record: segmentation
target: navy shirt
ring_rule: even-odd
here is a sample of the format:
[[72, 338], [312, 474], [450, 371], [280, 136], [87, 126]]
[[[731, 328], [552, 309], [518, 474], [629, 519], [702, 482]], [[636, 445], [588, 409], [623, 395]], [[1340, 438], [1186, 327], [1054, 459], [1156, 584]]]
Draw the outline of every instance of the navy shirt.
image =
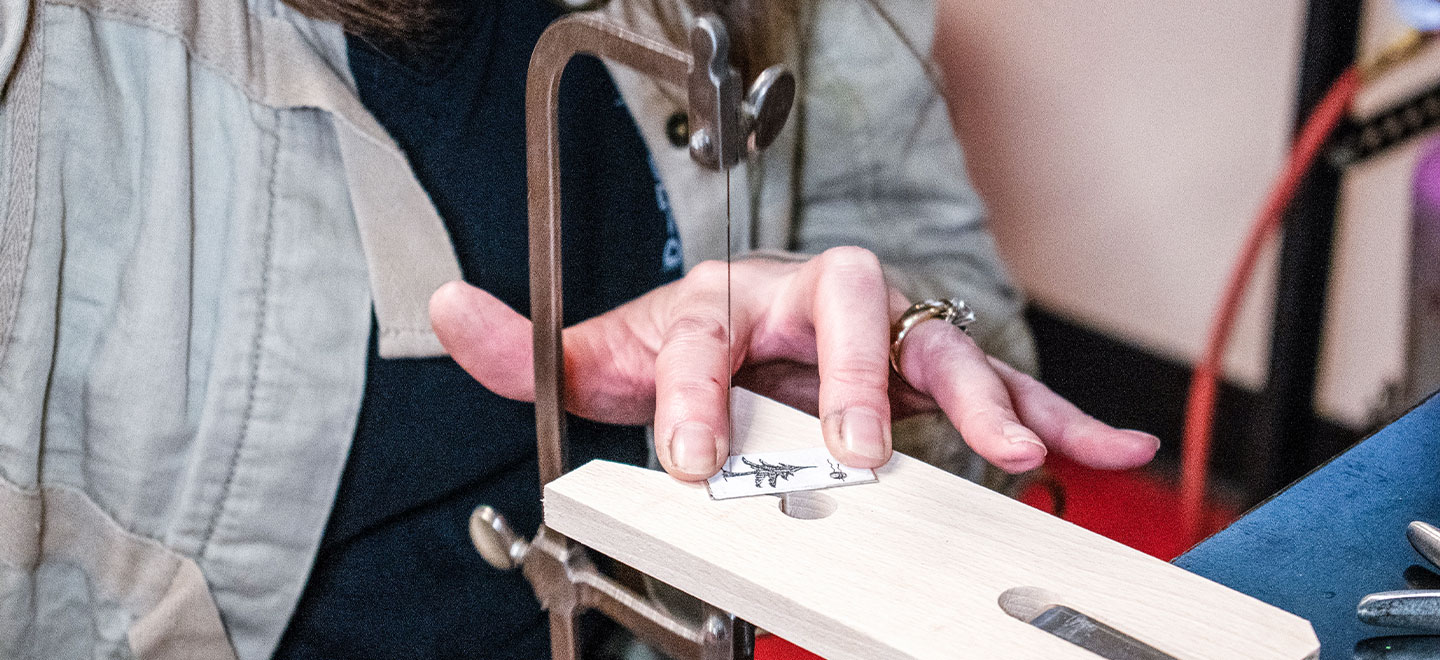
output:
[[[548, 658], [546, 619], [521, 573], [495, 571], [479, 557], [467, 537], [467, 518], [477, 504], [490, 504], [506, 515], [517, 531], [530, 535], [541, 522], [533, 406], [500, 398], [481, 387], [448, 358], [387, 360], [378, 357], [372, 324], [365, 394], [352, 449], [310, 579], [275, 658]], [[485, 0], [468, 3], [470, 14], [441, 49], [402, 61], [353, 38], [349, 45], [350, 65], [364, 103], [407, 153], [413, 169], [447, 225], [465, 278], [528, 316], [527, 221], [524, 139], [524, 77], [534, 42], [559, 12], [540, 0]], [[642, 138], [603, 66], [592, 58], [575, 59], [563, 77], [560, 110], [566, 321], [571, 324], [603, 312], [679, 276], [679, 241]], [[643, 429], [570, 419], [572, 462], [598, 457], [639, 463], [645, 456]]]

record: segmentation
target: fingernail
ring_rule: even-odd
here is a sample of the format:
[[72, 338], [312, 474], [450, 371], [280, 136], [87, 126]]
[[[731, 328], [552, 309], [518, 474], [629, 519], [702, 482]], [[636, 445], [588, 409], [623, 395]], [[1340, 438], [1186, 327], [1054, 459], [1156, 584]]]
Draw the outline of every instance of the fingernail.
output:
[[1148, 439], [1152, 444], [1155, 451], [1158, 451], [1162, 443], [1158, 437], [1152, 434], [1142, 431], [1131, 429], [1124, 429], [1125, 432]]
[[845, 411], [841, 421], [841, 439], [846, 450], [853, 454], [878, 461], [886, 459], [887, 451], [883, 428], [879, 417], [867, 409], [857, 408]]
[[1031, 430], [1020, 424], [1013, 422], [1005, 422], [1002, 426], [1001, 430], [1006, 439], [1013, 444], [1028, 443], [1039, 447], [1043, 453], [1048, 453], [1048, 450], [1044, 444]]
[[688, 474], [710, 476], [716, 471], [717, 448], [717, 437], [708, 425], [698, 422], [684, 422], [675, 427], [671, 441], [671, 458], [677, 469]]

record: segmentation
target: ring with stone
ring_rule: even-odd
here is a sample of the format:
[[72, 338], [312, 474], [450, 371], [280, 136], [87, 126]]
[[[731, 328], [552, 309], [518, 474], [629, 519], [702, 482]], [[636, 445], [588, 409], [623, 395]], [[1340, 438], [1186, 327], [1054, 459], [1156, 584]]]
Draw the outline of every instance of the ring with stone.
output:
[[890, 348], [890, 364], [895, 374], [908, 385], [915, 388], [906, 378], [900, 368], [903, 341], [911, 329], [923, 322], [933, 319], [943, 320], [968, 334], [968, 327], [975, 322], [975, 315], [963, 300], [953, 299], [931, 299], [914, 303], [899, 316], [891, 328], [892, 342]]

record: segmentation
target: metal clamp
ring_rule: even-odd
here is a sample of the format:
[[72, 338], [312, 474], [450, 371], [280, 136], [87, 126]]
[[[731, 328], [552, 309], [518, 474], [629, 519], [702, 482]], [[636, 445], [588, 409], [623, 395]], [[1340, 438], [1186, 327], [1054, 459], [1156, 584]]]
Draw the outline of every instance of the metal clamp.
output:
[[[480, 506], [471, 514], [470, 534], [477, 551], [494, 567], [502, 571], [520, 568], [534, 589], [543, 608], [550, 614], [552, 625], [552, 658], [572, 660], [580, 657], [578, 630], [573, 624], [579, 615], [588, 610], [597, 610], [631, 631], [638, 637], [673, 658], [703, 660], [748, 660], [753, 657], [754, 628], [736, 617], [706, 604], [701, 626], [696, 627], [686, 623], [600, 572], [589, 558], [583, 547], [542, 526], [533, 540], [528, 542], [514, 533], [503, 516], [488, 506]], [[557, 617], [567, 621], [568, 625], [554, 626]]]
[[689, 148], [693, 160], [712, 169], [728, 169], [738, 164], [744, 156], [757, 154], [773, 142], [786, 122], [796, 94], [796, 83], [793, 75], [781, 65], [770, 66], [758, 75], [742, 102], [740, 95], [740, 75], [728, 62], [729, 39], [723, 24], [714, 16], [701, 16], [691, 32], [692, 57], [695, 63], [688, 77], [689, 124], [691, 128]]

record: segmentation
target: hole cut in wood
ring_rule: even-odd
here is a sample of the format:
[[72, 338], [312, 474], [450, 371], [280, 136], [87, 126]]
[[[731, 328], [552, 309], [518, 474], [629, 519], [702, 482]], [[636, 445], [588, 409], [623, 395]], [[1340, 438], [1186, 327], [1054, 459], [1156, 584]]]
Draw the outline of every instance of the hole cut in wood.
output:
[[805, 520], [813, 520], [826, 518], [837, 510], [838, 504], [835, 499], [823, 493], [814, 491], [800, 491], [780, 495], [780, 501], [779, 505], [781, 512], [790, 517]]
[[1017, 587], [1003, 591], [998, 600], [999, 607], [1009, 615], [1109, 660], [1176, 660], [1175, 658], [1121, 631], [1071, 607], [1065, 605], [1052, 593], [1036, 587]]

